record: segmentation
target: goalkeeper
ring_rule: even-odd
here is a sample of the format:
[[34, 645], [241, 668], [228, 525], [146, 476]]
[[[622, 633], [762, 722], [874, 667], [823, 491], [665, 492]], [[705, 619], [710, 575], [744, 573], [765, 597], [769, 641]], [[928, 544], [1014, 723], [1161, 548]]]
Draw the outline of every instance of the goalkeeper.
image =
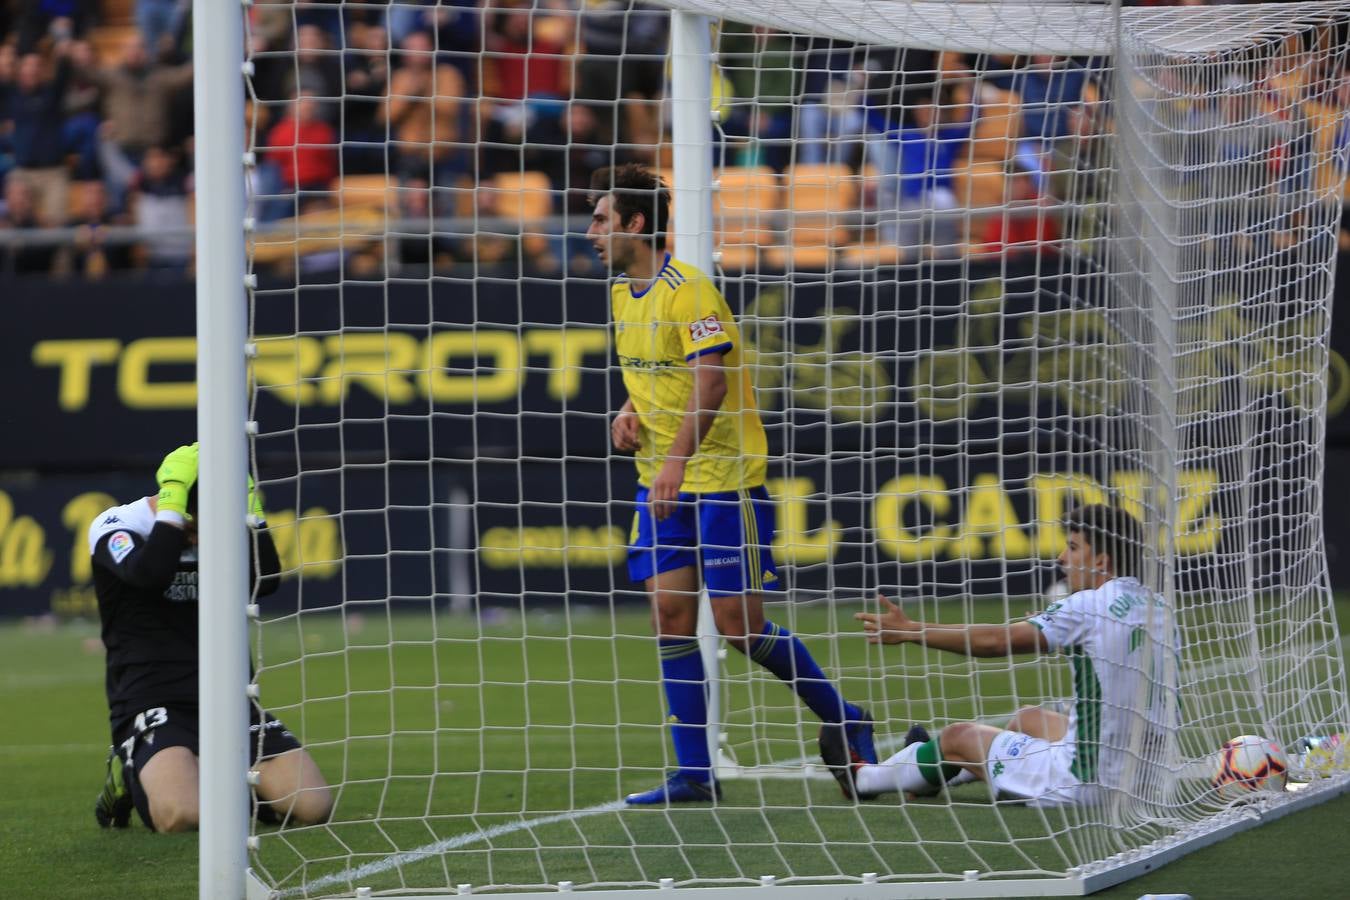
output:
[[936, 794], [942, 786], [984, 780], [998, 797], [1043, 806], [1099, 803], [1108, 791], [1132, 789], [1128, 774], [1132, 736], [1140, 735], [1141, 775], [1152, 778], [1176, 732], [1177, 663], [1180, 647], [1174, 632], [1169, 640], [1163, 599], [1138, 580], [1143, 531], [1138, 521], [1123, 509], [1094, 504], [1076, 509], [1066, 518], [1067, 543], [1058, 560], [1071, 594], [1026, 621], [1008, 624], [942, 625], [912, 621], [900, 607], [882, 598], [883, 613], [857, 613], [871, 643], [912, 643], [975, 657], [993, 657], [1058, 650], [1068, 656], [1073, 669], [1075, 695], [1069, 716], [1037, 707], [1023, 708], [1003, 729], [976, 722], [952, 722], [934, 739], [919, 725], [910, 730], [903, 749], [880, 765], [857, 765], [829, 730], [821, 730], [821, 753], [848, 798], [869, 799], [891, 790], [910, 795]]
[[[107, 781], [94, 809], [100, 826], [126, 827], [133, 806], [146, 826], [165, 833], [192, 830], [198, 825], [198, 616], [195, 482], [198, 470], [198, 444], [172, 450], [157, 470], [158, 494], [105, 510], [91, 525], [89, 539], [106, 656], [106, 687], [113, 743], [109, 753]], [[250, 754], [258, 775], [255, 789], [260, 820], [306, 824], [326, 821], [332, 807], [331, 792], [313, 760], [286, 727], [252, 701], [250, 705]], [[255, 519], [256, 557], [250, 564], [258, 595], [272, 593], [278, 587], [280, 567], [275, 545], [264, 524], [261, 500], [249, 479], [249, 511]]]
[[588, 236], [609, 272], [619, 274], [611, 289], [616, 351], [628, 397], [613, 422], [611, 434], [615, 450], [636, 453], [638, 484], [628, 558], [629, 577], [644, 584], [652, 604], [677, 768], [661, 786], [625, 798], [632, 806], [710, 800], [720, 796], [707, 741], [707, 685], [696, 633], [700, 588], [707, 590], [717, 628], [726, 641], [787, 683], [837, 737], [853, 761], [876, 762], [870, 715], [845, 701], [798, 638], [763, 616], [764, 593], [779, 587], [771, 548], [775, 512], [764, 486], [768, 444], [743, 362], [741, 336], [725, 300], [704, 273], [664, 252], [670, 192], [656, 175], [636, 163], [595, 171], [591, 186], [592, 215]]

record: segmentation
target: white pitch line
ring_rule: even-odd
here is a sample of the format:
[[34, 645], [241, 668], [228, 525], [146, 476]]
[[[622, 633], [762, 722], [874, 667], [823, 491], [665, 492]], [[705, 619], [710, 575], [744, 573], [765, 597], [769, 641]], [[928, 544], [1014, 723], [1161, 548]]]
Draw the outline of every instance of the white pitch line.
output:
[[[277, 897], [289, 897], [339, 884], [344, 884], [402, 866], [416, 863], [439, 855], [447, 851], [538, 827], [572, 821], [597, 815], [631, 809], [622, 800], [606, 803], [554, 815], [508, 823], [442, 840], [412, 850], [399, 853], [336, 873], [324, 876], [299, 886], [278, 892]], [[774, 765], [781, 768], [802, 767], [816, 760], [816, 756], [801, 756]], [[904, 736], [882, 736], [876, 740], [877, 747], [884, 751], [899, 745]], [[1005, 721], [1009, 716], [1005, 715], [997, 719]], [[807, 772], [803, 771], [803, 778], [808, 778]]]
[[448, 851], [479, 842], [538, 827], [566, 822], [609, 812], [616, 812], [625, 808], [626, 804], [620, 800], [559, 814], [504, 824], [443, 840], [409, 851], [396, 854], [337, 873], [324, 876], [300, 886], [279, 892], [278, 897], [288, 897], [384, 872], [390, 869], [419, 862]]

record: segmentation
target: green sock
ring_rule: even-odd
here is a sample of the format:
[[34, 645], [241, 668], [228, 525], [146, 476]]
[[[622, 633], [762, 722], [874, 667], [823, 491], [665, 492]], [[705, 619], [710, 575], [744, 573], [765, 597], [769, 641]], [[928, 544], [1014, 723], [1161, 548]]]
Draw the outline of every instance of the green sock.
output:
[[932, 787], [940, 787], [957, 776], [962, 770], [960, 766], [946, 762], [938, 763], [942, 759], [939, 738], [934, 738], [920, 746], [917, 750], [915, 760], [920, 774]]

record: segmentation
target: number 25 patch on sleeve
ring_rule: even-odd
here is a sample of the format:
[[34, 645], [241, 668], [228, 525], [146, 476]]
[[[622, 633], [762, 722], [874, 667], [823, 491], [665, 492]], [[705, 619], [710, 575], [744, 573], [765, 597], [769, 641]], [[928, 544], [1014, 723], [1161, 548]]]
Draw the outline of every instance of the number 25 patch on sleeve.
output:
[[109, 552], [115, 563], [120, 563], [134, 548], [134, 542], [130, 534], [125, 531], [117, 531], [109, 538], [107, 546]]
[[724, 334], [723, 329], [716, 315], [710, 315], [700, 319], [696, 320], [688, 325], [691, 339], [695, 343], [703, 341], [714, 336]]

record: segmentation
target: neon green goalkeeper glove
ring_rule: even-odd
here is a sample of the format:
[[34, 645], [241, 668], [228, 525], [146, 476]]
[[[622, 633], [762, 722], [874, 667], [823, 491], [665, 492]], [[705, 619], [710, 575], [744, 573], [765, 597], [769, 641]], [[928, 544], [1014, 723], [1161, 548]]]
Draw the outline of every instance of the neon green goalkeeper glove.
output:
[[158, 509], [177, 513], [186, 517], [189, 493], [197, 478], [198, 473], [199, 451], [198, 442], [178, 447], [165, 457], [156, 474], [156, 478], [160, 489], [158, 496]]
[[265, 515], [262, 502], [261, 492], [257, 490], [254, 480], [251, 474], [247, 475], [248, 493], [248, 514], [259, 522], [265, 520]]

